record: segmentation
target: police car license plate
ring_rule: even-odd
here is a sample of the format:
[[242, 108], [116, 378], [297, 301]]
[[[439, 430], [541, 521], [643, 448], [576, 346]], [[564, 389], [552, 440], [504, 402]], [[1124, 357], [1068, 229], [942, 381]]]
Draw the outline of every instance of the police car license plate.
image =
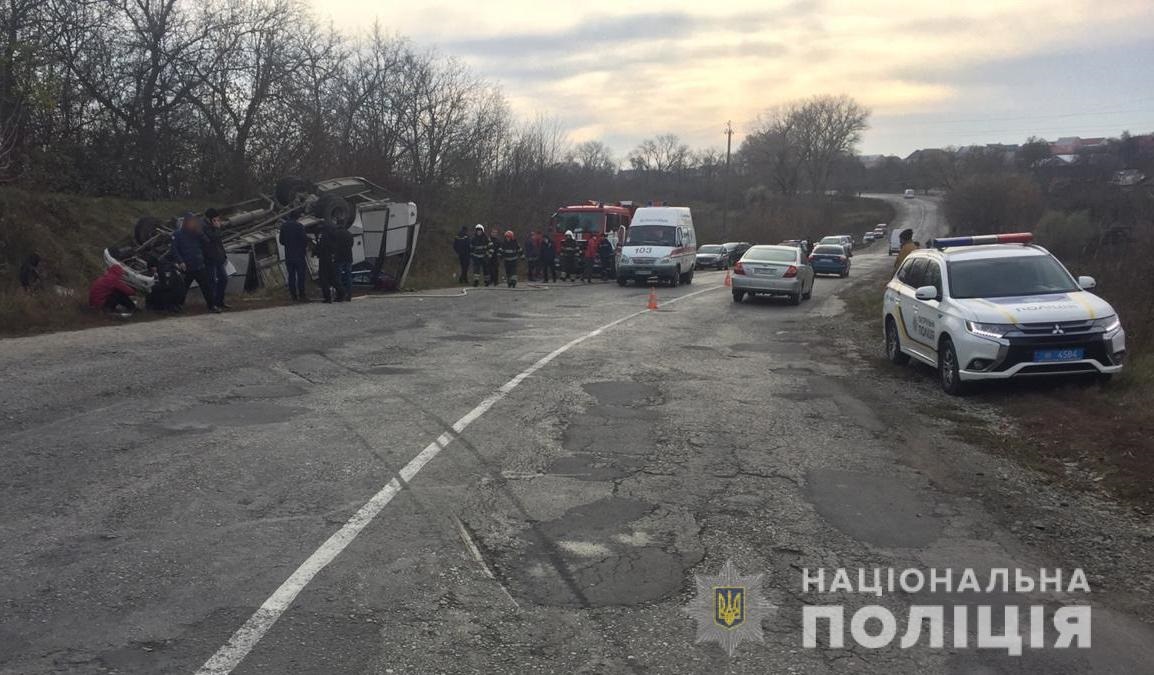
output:
[[1080, 348], [1073, 348], [1069, 349], [1039, 350], [1034, 351], [1034, 362], [1055, 362], [1079, 360], [1084, 359], [1084, 349]]

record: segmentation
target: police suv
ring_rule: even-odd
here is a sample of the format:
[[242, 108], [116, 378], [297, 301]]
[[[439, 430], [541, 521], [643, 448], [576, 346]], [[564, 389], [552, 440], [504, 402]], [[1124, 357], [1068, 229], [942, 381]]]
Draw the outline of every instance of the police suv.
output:
[[911, 252], [888, 284], [884, 293], [883, 322], [887, 357], [896, 364], [905, 364], [911, 357], [937, 368], [942, 389], [951, 394], [960, 395], [972, 381], [1028, 376], [1091, 374], [1104, 379], [1121, 370], [1125, 355], [1125, 335], [1117, 315], [1108, 303], [1089, 292], [1096, 284], [1092, 277], [1073, 278], [1063, 265], [1045, 249], [1032, 243], [1031, 233], [943, 238], [931, 241], [928, 248]]

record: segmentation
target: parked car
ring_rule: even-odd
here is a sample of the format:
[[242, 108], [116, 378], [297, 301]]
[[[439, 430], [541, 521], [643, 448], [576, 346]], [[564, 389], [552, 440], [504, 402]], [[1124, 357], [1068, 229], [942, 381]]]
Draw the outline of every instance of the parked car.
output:
[[848, 235], [830, 235], [822, 238], [818, 243], [820, 245], [835, 245], [844, 247], [846, 250], [846, 256], [853, 256], [853, 244], [852, 237]]
[[808, 258], [815, 274], [835, 274], [842, 278], [849, 277], [851, 261], [845, 250], [841, 245], [818, 245]]
[[942, 390], [958, 396], [974, 381], [1032, 376], [1091, 375], [1105, 380], [1122, 369], [1126, 354], [1125, 334], [1116, 311], [1103, 299], [1089, 292], [1096, 285], [1092, 276], [1074, 277], [1048, 250], [1032, 244], [1032, 234], [1021, 233], [937, 239], [927, 248], [912, 252], [885, 288], [883, 302], [884, 339], [887, 357], [899, 366], [912, 358], [936, 368]]
[[724, 245], [703, 245], [698, 248], [696, 256], [696, 267], [700, 269], [703, 268], [714, 268], [720, 270], [730, 268], [730, 256], [729, 252]]
[[903, 195], [905, 199], [913, 199], [915, 195], [915, 193], [913, 189], [906, 189]]
[[737, 262], [753, 244], [749, 242], [728, 242], [723, 245], [727, 250], [729, 257], [729, 264], [731, 266]]
[[740, 303], [746, 295], [785, 295], [793, 306], [812, 296], [814, 281], [813, 269], [799, 247], [758, 245], [750, 248], [734, 266], [732, 280], [733, 302]]

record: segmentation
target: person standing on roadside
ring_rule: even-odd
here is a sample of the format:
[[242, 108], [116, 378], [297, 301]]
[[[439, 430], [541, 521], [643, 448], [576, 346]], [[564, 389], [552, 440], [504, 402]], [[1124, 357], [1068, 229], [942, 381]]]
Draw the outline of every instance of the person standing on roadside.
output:
[[535, 230], [527, 238], [524, 247], [524, 254], [527, 266], [527, 280], [531, 282], [535, 281], [540, 253], [540, 235]]
[[614, 273], [613, 265], [614, 261], [614, 248], [613, 243], [608, 236], [602, 236], [598, 248], [598, 254], [600, 259], [602, 280], [608, 280]]
[[905, 229], [899, 235], [900, 248], [895, 260], [894, 271], [896, 272], [909, 254], [913, 251], [917, 249], [917, 244], [912, 241], [913, 229]]
[[515, 288], [517, 283], [517, 271], [518, 263], [523, 254], [522, 248], [516, 239], [515, 233], [511, 230], [505, 232], [505, 236], [502, 248], [502, 255], [504, 262], [506, 283], [509, 288]]
[[496, 226], [491, 226], [490, 231], [490, 240], [491, 244], [490, 255], [490, 280], [492, 285], [496, 286], [499, 280], [503, 246], [504, 242], [503, 238], [499, 230]]
[[208, 241], [204, 233], [201, 220], [192, 213], [185, 213], [180, 226], [173, 235], [171, 250], [172, 255], [185, 278], [185, 289], [189, 288], [193, 282], [197, 283], [208, 310], [214, 313], [220, 313], [221, 309], [216, 306], [213, 287], [207, 268], [205, 253]]
[[583, 272], [582, 277], [585, 282], [591, 284], [594, 270], [599, 253], [599, 248], [601, 235], [597, 233], [593, 233], [585, 243], [583, 251]]
[[228, 260], [222, 237], [222, 220], [216, 208], [209, 208], [204, 212], [205, 254], [206, 269], [208, 274], [213, 294], [214, 306], [226, 310], [231, 308], [225, 303], [225, 299], [229, 277], [228, 270]]
[[474, 229], [474, 234], [470, 242], [470, 251], [473, 273], [473, 286], [478, 287], [484, 277], [486, 287], [490, 285], [489, 268], [491, 241], [486, 234], [483, 225], [477, 224]]
[[336, 279], [334, 257], [335, 252], [334, 237], [335, 226], [326, 223], [322, 229], [313, 248], [313, 255], [318, 261], [318, 282], [321, 288], [323, 302], [327, 304], [332, 303], [334, 286], [336, 288], [336, 298], [339, 303], [343, 298], [342, 290], [338, 285]]
[[470, 261], [470, 237], [466, 226], [461, 226], [458, 234], [453, 242], [453, 249], [458, 258], [460, 270], [458, 282], [465, 285], [468, 281], [468, 277]]
[[334, 270], [336, 278], [338, 294], [346, 302], [350, 302], [352, 298], [352, 273], [354, 238], [347, 227], [337, 226], [332, 235], [333, 241]]
[[562, 267], [562, 281], [576, 281], [576, 267], [580, 251], [580, 246], [571, 230], [566, 230], [560, 249], [560, 256]]
[[546, 234], [540, 237], [539, 252], [540, 261], [541, 279], [543, 283], [548, 283], [550, 275], [552, 276], [552, 282], [557, 283], [556, 256], [556, 252], [554, 239], [551, 232], [546, 231]]
[[304, 227], [294, 216], [281, 223], [278, 239], [285, 252], [284, 262], [290, 295], [294, 301], [307, 302], [305, 283], [307, 272], [307, 260], [308, 238]]

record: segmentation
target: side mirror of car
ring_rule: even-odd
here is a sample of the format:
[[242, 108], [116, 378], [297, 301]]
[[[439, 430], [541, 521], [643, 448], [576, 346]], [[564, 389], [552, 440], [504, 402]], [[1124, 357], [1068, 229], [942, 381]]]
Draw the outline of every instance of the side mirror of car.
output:
[[1089, 276], [1080, 276], [1077, 281], [1080, 288], [1084, 290], [1093, 290], [1096, 286], [1096, 281], [1093, 277]]
[[916, 289], [915, 294], [916, 299], [921, 301], [936, 300], [939, 298], [939, 294], [938, 289], [934, 286], [926, 285], [928, 286], [923, 286]]

